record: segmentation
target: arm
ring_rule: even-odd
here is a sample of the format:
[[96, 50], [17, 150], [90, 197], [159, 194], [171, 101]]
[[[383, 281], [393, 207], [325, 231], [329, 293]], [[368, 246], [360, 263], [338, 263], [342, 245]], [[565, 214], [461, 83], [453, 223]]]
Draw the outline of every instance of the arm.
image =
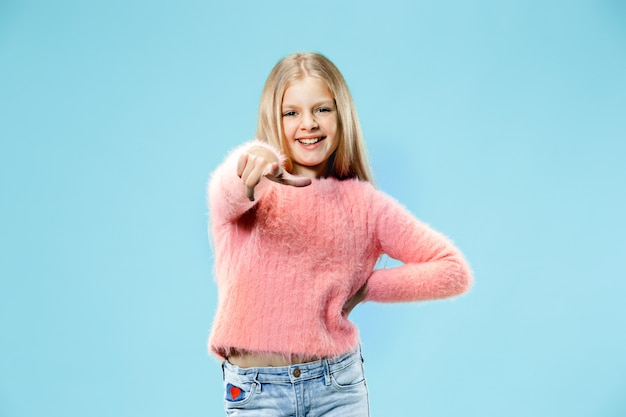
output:
[[376, 231], [381, 251], [396, 259], [402, 261], [404, 265], [392, 268], [374, 270], [367, 283], [366, 300], [385, 302], [398, 302], [424, 300], [450, 297], [467, 291], [472, 281], [471, 270], [459, 250], [446, 237], [419, 221], [397, 202], [384, 195], [377, 195]]

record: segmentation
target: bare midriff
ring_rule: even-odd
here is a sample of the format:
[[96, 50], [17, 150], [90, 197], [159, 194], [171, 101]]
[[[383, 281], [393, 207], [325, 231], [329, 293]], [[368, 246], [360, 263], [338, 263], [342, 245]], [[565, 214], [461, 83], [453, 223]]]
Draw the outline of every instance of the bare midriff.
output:
[[234, 353], [228, 356], [228, 362], [241, 368], [272, 367], [278, 367], [311, 362], [322, 359], [318, 357], [299, 355], [271, 354], [273, 353], [251, 353]]

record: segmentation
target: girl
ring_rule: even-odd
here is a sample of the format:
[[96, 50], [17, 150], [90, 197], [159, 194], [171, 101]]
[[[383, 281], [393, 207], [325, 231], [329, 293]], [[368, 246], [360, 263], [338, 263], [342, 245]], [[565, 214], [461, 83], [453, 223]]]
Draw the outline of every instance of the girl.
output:
[[[272, 70], [262, 91], [256, 140], [237, 148], [212, 175], [209, 186], [209, 204], [215, 255], [215, 272], [218, 285], [218, 307], [209, 341], [209, 349], [223, 361], [226, 415], [236, 416], [369, 416], [368, 396], [357, 329], [347, 316], [362, 301], [399, 302], [444, 298], [467, 291], [472, 277], [468, 266], [460, 253], [449, 240], [416, 219], [396, 201], [374, 188], [357, 114], [348, 87], [338, 69], [324, 56], [314, 53], [297, 53], [284, 58]], [[376, 262], [383, 253], [404, 263], [399, 267], [373, 270]]]

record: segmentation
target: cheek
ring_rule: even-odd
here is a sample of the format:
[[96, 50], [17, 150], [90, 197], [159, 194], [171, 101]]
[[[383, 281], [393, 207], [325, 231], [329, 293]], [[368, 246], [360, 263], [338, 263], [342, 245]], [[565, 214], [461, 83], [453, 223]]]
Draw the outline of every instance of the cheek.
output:
[[327, 132], [336, 134], [338, 130], [338, 126], [336, 118], [330, 118], [326, 121], [325, 126], [325, 128]]
[[283, 129], [285, 136], [289, 139], [294, 137], [296, 124], [289, 120], [283, 119]]

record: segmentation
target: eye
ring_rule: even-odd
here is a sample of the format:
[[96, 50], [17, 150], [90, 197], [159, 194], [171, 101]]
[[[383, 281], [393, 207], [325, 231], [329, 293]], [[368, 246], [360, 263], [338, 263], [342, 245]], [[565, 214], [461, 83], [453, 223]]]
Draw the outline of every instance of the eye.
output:
[[327, 107], [321, 107], [317, 109], [317, 112], [322, 113], [326, 112], [330, 112], [333, 110]]
[[287, 111], [283, 112], [283, 117], [291, 117], [296, 115], [296, 113], [297, 112], [289, 110], [291, 111]]

